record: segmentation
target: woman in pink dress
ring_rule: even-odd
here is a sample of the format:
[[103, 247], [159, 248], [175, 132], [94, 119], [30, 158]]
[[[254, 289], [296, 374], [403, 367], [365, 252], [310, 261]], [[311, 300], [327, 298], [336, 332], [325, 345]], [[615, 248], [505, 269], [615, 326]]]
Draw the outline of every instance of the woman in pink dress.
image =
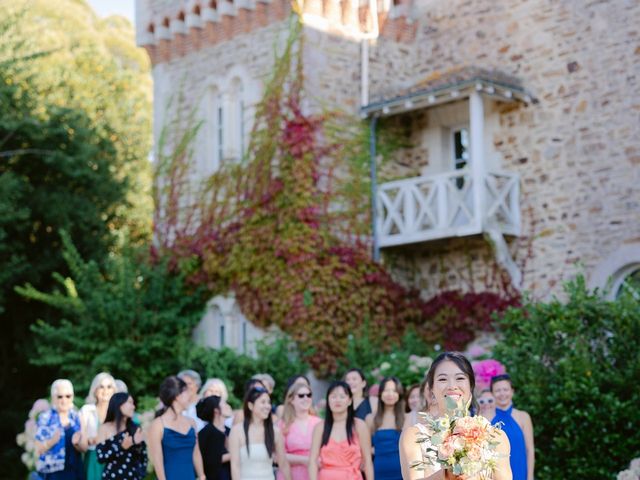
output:
[[330, 386], [327, 393], [327, 407], [325, 420], [314, 428], [309, 464], [309, 480], [362, 480], [362, 467], [366, 480], [374, 480], [374, 475], [371, 451], [371, 439], [369, 431], [364, 421], [354, 416], [352, 392], [348, 384], [342, 381], [335, 381]]
[[[278, 424], [284, 435], [286, 455], [290, 465], [292, 480], [309, 480], [308, 467], [313, 431], [316, 425], [322, 421], [319, 417], [315, 416], [312, 407], [312, 391], [306, 383], [294, 383], [287, 392], [283, 412], [283, 418]], [[278, 472], [277, 480], [284, 480], [282, 474]]]

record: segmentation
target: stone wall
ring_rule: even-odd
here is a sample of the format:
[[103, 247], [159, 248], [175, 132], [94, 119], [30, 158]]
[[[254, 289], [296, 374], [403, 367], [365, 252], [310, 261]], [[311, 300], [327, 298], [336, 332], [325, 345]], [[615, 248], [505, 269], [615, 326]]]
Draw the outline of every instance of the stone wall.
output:
[[[502, 169], [518, 172], [522, 178], [523, 215], [533, 222], [532, 256], [524, 272], [525, 287], [542, 296], [559, 291], [559, 282], [583, 270], [588, 276], [603, 259], [622, 245], [640, 241], [640, 31], [640, 3], [622, 0], [592, 2], [560, 1], [450, 0], [432, 1], [422, 3], [415, 42], [408, 46], [381, 40], [371, 59], [378, 64], [372, 83], [372, 96], [383, 96], [394, 89], [402, 90], [410, 79], [415, 82], [436, 72], [469, 65], [498, 69], [522, 79], [524, 86], [540, 100], [536, 105], [505, 106], [499, 114], [499, 129], [493, 133], [493, 146], [502, 157]], [[405, 264], [416, 264], [409, 282], [433, 293], [436, 287], [429, 276], [434, 274], [434, 264], [441, 263], [450, 270], [464, 268], [466, 253], [459, 251], [457, 239], [444, 249], [426, 244], [419, 254], [407, 247]], [[479, 243], [473, 250], [481, 252], [488, 248]], [[448, 288], [457, 286], [454, 280], [446, 282]], [[396, 249], [394, 256], [401, 255], [401, 249]], [[408, 269], [398, 269], [400, 276]], [[412, 54], [403, 55], [406, 47]]]
[[[534, 104], [499, 104], [494, 110], [488, 148], [501, 169], [521, 175], [523, 234], [531, 238], [510, 241], [517, 259], [528, 258], [524, 272], [524, 287], [541, 296], [559, 292], [559, 283], [581, 270], [590, 275], [599, 264], [622, 246], [640, 242], [640, 3], [630, 0], [583, 2], [572, 0], [423, 0], [412, 2], [413, 20], [407, 18], [383, 25], [384, 35], [369, 44], [370, 101], [386, 98], [430, 76], [464, 66], [495, 69], [518, 78], [539, 102]], [[198, 105], [207, 83], [240, 64], [260, 83], [272, 66], [275, 38], [286, 34], [286, 22], [280, 20], [260, 28], [242, 31], [197, 48], [185, 43], [177, 56], [158, 57], [154, 69], [156, 108], [182, 84], [188, 105]], [[419, 287], [426, 298], [444, 288], [472, 288], [464, 276], [471, 262], [474, 288], [481, 288], [487, 275], [494, 270], [490, 247], [481, 237], [394, 248], [386, 257], [401, 282]], [[361, 40], [329, 28], [325, 31], [305, 27], [305, 67], [306, 87], [312, 110], [339, 108], [357, 117], [361, 92]], [[433, 149], [420, 140], [428, 114], [420, 112], [410, 118], [414, 148], [400, 153], [398, 159], [381, 167], [385, 179], [416, 175], [432, 162]], [[137, 28], [146, 28], [144, 18], [158, 20], [176, 4], [165, 0], [138, 0], [138, 10], [146, 11]], [[318, 5], [333, 5], [332, 1], [315, 2], [318, 16], [325, 12]], [[156, 123], [163, 120], [158, 113]]]

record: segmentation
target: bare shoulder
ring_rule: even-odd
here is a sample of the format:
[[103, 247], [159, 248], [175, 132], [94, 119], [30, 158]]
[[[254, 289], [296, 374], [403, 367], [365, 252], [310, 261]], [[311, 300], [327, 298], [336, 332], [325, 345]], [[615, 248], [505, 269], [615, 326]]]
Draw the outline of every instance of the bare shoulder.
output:
[[368, 429], [367, 424], [363, 420], [359, 418], [355, 418], [354, 420], [354, 424], [356, 429], [359, 433], [368, 433]]
[[498, 450], [502, 453], [506, 453], [506, 454], [510, 453], [510, 443], [508, 438], [506, 434], [503, 430], [500, 429], [496, 432], [498, 432], [498, 443], [499, 441]]
[[522, 424], [531, 423], [531, 417], [528, 412], [527, 412], [523, 410], [519, 410], [514, 408], [513, 413], [514, 418], [520, 423]]
[[229, 436], [231, 439], [231, 437], [235, 438], [242, 433], [243, 427], [243, 425], [241, 424], [236, 424], [231, 427]]

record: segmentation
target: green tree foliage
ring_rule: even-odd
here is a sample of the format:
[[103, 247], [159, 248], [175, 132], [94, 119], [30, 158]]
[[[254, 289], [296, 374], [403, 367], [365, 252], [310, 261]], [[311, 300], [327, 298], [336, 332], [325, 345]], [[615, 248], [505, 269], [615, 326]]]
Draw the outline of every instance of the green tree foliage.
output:
[[98, 18], [84, 0], [0, 0], [4, 17], [3, 46], [0, 50], [0, 62], [18, 57], [27, 57], [28, 61], [4, 63], [5, 72], [14, 86], [16, 99], [24, 97], [37, 118], [48, 118], [48, 106], [62, 106], [84, 112], [99, 138], [111, 142], [115, 154], [109, 170], [119, 180], [128, 181], [127, 202], [118, 205], [117, 214], [108, 223], [110, 230], [127, 235], [132, 241], [143, 242], [149, 238], [151, 227], [152, 202], [150, 193], [151, 185], [151, 168], [147, 159], [151, 148], [151, 99], [152, 93], [149, 60], [144, 50], [135, 46], [133, 26], [126, 19], [119, 17]]
[[66, 272], [58, 231], [65, 228], [74, 239], [83, 258], [101, 261], [116, 244], [119, 235], [140, 243], [149, 237], [151, 203], [149, 194], [150, 102], [151, 91], [148, 64], [143, 51], [135, 48], [132, 27], [123, 19], [99, 20], [82, 1], [0, 1], [1, 16], [0, 21], [0, 320], [4, 326], [0, 342], [0, 406], [4, 413], [0, 422], [0, 463], [8, 467], [2, 474], [8, 479], [23, 475], [13, 440], [31, 400], [46, 394], [48, 385], [59, 373], [47, 368], [29, 366], [29, 360], [35, 356], [29, 327], [38, 317], [50, 322], [60, 315], [45, 304], [26, 300], [14, 292], [14, 286], [29, 283], [45, 292], [52, 289], [51, 272]]
[[42, 302], [64, 313], [60, 322], [39, 321], [31, 327], [37, 338], [35, 364], [55, 367], [61, 373], [73, 379], [79, 387], [86, 388], [96, 372], [107, 371], [126, 381], [134, 393], [154, 392], [163, 378], [180, 370], [192, 346], [191, 333], [202, 314], [203, 300], [199, 293], [185, 291], [182, 277], [169, 274], [166, 264], [150, 262], [146, 256], [136, 251], [125, 251], [108, 259], [102, 271], [96, 262], [83, 260], [64, 231], [61, 237], [64, 245], [63, 253], [72, 277], [55, 276], [63, 290], [45, 294], [31, 286], [18, 287], [19, 293], [30, 299]]
[[521, 309], [509, 309], [499, 323], [504, 337], [494, 351], [496, 358], [503, 362], [514, 380], [516, 406], [529, 412], [533, 420], [536, 444], [536, 478], [545, 479], [579, 478], [584, 479], [614, 478], [633, 458], [640, 456], [640, 391], [637, 386], [640, 375], [640, 351], [637, 344], [640, 334], [640, 302], [638, 293], [625, 295], [614, 302], [604, 301], [598, 293], [587, 291], [583, 277], [566, 285], [566, 301], [554, 299], [547, 303], [527, 301]]

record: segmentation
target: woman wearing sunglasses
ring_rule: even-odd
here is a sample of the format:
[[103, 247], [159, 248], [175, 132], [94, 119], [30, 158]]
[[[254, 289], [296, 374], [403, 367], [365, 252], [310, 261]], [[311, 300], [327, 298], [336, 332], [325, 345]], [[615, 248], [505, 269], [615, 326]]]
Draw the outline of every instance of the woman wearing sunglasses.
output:
[[52, 409], [38, 416], [35, 447], [38, 457], [36, 468], [41, 478], [48, 480], [84, 480], [83, 465], [79, 450], [81, 438], [81, 429], [79, 415], [73, 404], [74, 391], [72, 383], [65, 379], [57, 379], [51, 386]]
[[[286, 456], [290, 465], [292, 480], [309, 480], [308, 470], [309, 456], [311, 448], [313, 429], [322, 420], [316, 416], [312, 406], [312, 390], [306, 382], [298, 382], [291, 385], [287, 391], [282, 418], [278, 424], [284, 436]], [[278, 480], [284, 480], [282, 473], [278, 472]]]
[[487, 420], [492, 421], [495, 416], [496, 412], [496, 406], [495, 399], [492, 393], [489, 389], [482, 390], [478, 399], [479, 409], [479, 414], [485, 417]]

